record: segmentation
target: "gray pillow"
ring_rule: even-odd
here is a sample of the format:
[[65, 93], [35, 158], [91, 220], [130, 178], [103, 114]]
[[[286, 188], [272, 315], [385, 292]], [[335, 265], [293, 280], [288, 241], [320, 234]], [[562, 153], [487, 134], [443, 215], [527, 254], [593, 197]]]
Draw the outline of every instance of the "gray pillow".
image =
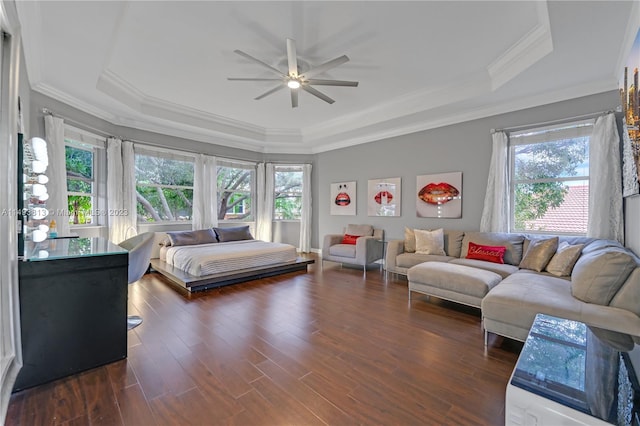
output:
[[549, 262], [556, 252], [558, 245], [559, 237], [553, 237], [553, 238], [533, 240], [529, 243], [528, 248], [519, 265], [520, 268], [533, 270], [539, 272], [541, 272]]
[[193, 245], [213, 243], [217, 243], [218, 241], [215, 234], [212, 229], [202, 229], [204, 230], [186, 231], [178, 231], [166, 232], [169, 238], [172, 246], [178, 246]]
[[219, 242], [226, 242], [246, 240], [250, 240], [254, 239], [249, 230], [249, 225], [245, 225], [247, 226], [243, 226], [220, 228], [213, 228], [217, 236]]
[[608, 305], [636, 266], [635, 259], [628, 253], [621, 249], [609, 248], [591, 253], [583, 254], [574, 267], [571, 278], [571, 291], [573, 296], [585, 302], [603, 305]]

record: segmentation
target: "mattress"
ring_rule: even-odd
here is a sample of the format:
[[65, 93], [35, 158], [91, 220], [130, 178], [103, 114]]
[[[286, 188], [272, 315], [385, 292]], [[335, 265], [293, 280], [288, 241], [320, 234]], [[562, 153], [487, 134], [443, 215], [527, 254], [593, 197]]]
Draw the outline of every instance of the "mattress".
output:
[[169, 247], [162, 251], [161, 255], [166, 263], [185, 271], [194, 276], [203, 276], [230, 272], [250, 268], [260, 267], [275, 264], [295, 261], [297, 257], [296, 247], [288, 244], [261, 241], [256, 240], [244, 240], [231, 242]]

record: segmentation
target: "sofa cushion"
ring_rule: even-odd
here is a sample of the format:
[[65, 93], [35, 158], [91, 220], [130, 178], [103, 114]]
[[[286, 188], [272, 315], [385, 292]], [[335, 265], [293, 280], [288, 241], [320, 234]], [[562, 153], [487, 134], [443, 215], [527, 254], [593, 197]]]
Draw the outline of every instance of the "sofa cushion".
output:
[[350, 244], [338, 244], [332, 245], [329, 249], [329, 254], [333, 256], [346, 257], [356, 258], [356, 245]]
[[365, 225], [349, 224], [346, 229], [345, 234], [357, 236], [373, 236], [373, 225]]
[[455, 264], [468, 266], [490, 271], [494, 272], [500, 275], [504, 278], [518, 271], [519, 270], [517, 266], [506, 264], [499, 264], [480, 260], [461, 258], [459, 259], [455, 258], [449, 262]]
[[574, 266], [581, 254], [584, 244], [571, 245], [565, 242], [559, 244], [557, 251], [546, 266], [545, 270], [550, 273], [556, 276], [570, 276]]
[[528, 248], [523, 257], [519, 265], [520, 268], [533, 270], [539, 272], [541, 272], [549, 262], [556, 252], [558, 248], [558, 236], [546, 239], [539, 239], [530, 241]]
[[216, 235], [212, 229], [202, 229], [204, 230], [182, 231], [175, 231], [167, 232], [168, 238], [171, 246], [177, 246], [194, 245], [212, 243], [217, 243], [218, 241]]
[[416, 248], [415, 252], [419, 254], [436, 255], [446, 255], [444, 249], [444, 236], [443, 230], [442, 228], [431, 231], [415, 229]]
[[494, 287], [502, 280], [501, 276], [490, 271], [482, 270], [466, 266], [439, 262], [430, 262], [417, 265], [408, 270], [407, 275], [408, 281], [412, 283], [423, 284], [442, 289], [445, 289], [453, 292], [480, 298], [484, 297], [490, 289]]
[[512, 265], [519, 265], [522, 258], [522, 252], [524, 239], [524, 235], [517, 234], [480, 232], [465, 232], [463, 237], [460, 258], [467, 258], [469, 242], [473, 242], [476, 244], [492, 246], [505, 246], [506, 248], [504, 258], [504, 263]]
[[636, 315], [640, 316], [640, 267], [636, 267], [610, 302], [609, 306], [625, 309], [636, 314]]
[[405, 226], [404, 237], [404, 252], [411, 253], [415, 252], [416, 250], [416, 246], [415, 233], [414, 229], [406, 227]]
[[396, 265], [405, 268], [409, 268], [418, 264], [425, 262], [437, 261], [442, 262], [447, 262], [456, 258], [448, 256], [434, 255], [428, 255], [413, 253], [402, 253], [396, 257]]
[[582, 255], [572, 270], [571, 289], [573, 296], [585, 302], [603, 305], [608, 305], [636, 266], [635, 258], [621, 248], [610, 248]]
[[445, 251], [448, 256], [456, 257], [457, 258], [461, 256], [462, 243], [464, 235], [464, 231], [450, 230], [444, 229], [444, 235]]
[[213, 228], [217, 236], [219, 242], [226, 242], [246, 240], [250, 240], [254, 239], [249, 230], [249, 225], [244, 225], [246, 226], [241, 226], [221, 228], [215, 227]]

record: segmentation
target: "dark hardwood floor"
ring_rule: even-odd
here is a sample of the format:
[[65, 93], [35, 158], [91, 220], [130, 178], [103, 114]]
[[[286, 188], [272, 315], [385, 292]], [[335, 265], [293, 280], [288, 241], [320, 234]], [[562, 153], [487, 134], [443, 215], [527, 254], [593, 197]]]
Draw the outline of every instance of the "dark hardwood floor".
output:
[[369, 270], [365, 280], [361, 271], [326, 261], [323, 272], [319, 261], [306, 273], [291, 273], [186, 296], [175, 289], [160, 275], [153, 272], [129, 287], [129, 313], [143, 315], [144, 323], [128, 333], [128, 359], [12, 395], [6, 425], [235, 425], [341, 425], [364, 424], [405, 425], [443, 424], [494, 425], [504, 424], [504, 397], [506, 385], [522, 344], [492, 335], [485, 354], [479, 310], [415, 294], [409, 307], [406, 280], [390, 274], [388, 279], [376, 269]]

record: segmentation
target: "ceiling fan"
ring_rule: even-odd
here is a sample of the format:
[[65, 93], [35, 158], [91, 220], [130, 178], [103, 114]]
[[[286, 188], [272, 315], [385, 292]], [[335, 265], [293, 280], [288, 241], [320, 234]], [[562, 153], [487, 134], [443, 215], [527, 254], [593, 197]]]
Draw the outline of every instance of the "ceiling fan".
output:
[[284, 73], [262, 61], [240, 50], [235, 50], [234, 52], [260, 65], [278, 75], [278, 78], [228, 78], [228, 80], [237, 81], [277, 81], [281, 82], [277, 86], [258, 96], [253, 99], [258, 100], [287, 87], [290, 89], [291, 97], [291, 103], [293, 108], [298, 107], [298, 98], [299, 88], [321, 99], [330, 104], [336, 102], [331, 98], [311, 86], [315, 85], [357, 87], [359, 82], [355, 81], [316, 79], [311, 77], [322, 73], [349, 61], [348, 57], [344, 55], [324, 63], [316, 67], [303, 72], [298, 68], [298, 60], [296, 52], [295, 40], [287, 38], [286, 43], [287, 51], [288, 73]]

